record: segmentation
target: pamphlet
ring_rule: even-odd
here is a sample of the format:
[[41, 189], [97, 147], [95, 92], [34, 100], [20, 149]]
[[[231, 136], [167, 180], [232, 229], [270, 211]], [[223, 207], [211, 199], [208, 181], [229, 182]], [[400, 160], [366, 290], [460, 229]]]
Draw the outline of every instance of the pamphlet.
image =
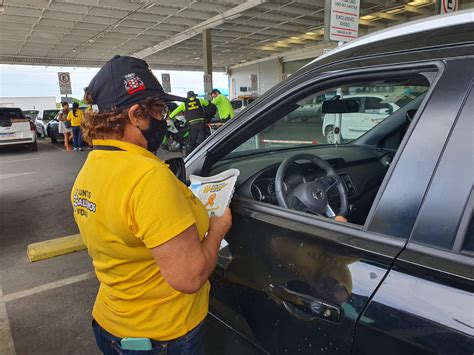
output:
[[201, 177], [193, 175], [189, 176], [191, 184], [189, 188], [191, 189], [195, 196], [197, 196], [207, 209], [209, 216], [222, 216], [225, 210], [229, 205], [233, 195], [237, 178], [241, 172], [236, 169], [229, 169], [219, 174], [208, 177]]

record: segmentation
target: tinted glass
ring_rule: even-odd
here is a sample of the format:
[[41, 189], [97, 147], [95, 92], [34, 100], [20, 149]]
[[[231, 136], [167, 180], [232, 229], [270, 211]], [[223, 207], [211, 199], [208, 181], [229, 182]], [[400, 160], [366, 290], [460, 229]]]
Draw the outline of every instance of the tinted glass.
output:
[[24, 117], [22, 111], [19, 109], [9, 109], [3, 108], [5, 109], [0, 109], [0, 119], [23, 119]]
[[474, 211], [473, 211], [471, 216], [471, 220], [469, 224], [469, 226], [466, 233], [464, 243], [463, 250], [472, 253], [474, 253]]
[[28, 111], [23, 111], [24, 115], [29, 117], [34, 120], [38, 116], [39, 112], [38, 110], [26, 110]]
[[43, 114], [43, 120], [48, 121], [53, 119], [59, 111], [60, 110], [45, 110]]

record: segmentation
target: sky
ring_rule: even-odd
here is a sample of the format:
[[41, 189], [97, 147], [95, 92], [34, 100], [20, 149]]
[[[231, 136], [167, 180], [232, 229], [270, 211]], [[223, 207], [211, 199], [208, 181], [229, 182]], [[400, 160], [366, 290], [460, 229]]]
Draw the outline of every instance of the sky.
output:
[[[72, 88], [72, 97], [80, 99], [83, 97], [83, 88], [87, 86], [92, 78], [97, 72], [99, 68], [93, 68], [42, 66], [10, 65], [0, 64], [0, 97], [35, 96], [55, 96], [59, 103], [60, 97], [57, 72], [70, 72]], [[189, 71], [190, 72], [176, 71], [168, 71], [152, 70], [161, 83], [161, 73], [170, 73], [172, 93], [176, 95], [185, 96], [187, 91], [192, 90], [198, 93], [202, 93], [204, 89], [203, 82], [203, 72]], [[213, 83], [215, 88], [228, 88], [228, 76], [222, 73], [213, 73]]]

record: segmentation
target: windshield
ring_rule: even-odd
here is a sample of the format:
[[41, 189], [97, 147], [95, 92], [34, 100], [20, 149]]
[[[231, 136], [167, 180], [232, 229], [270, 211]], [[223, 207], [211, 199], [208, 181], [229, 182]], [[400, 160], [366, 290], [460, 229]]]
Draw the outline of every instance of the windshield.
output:
[[38, 116], [39, 112], [38, 110], [25, 110], [27, 111], [23, 111], [24, 115], [29, 117], [34, 120]]
[[49, 121], [53, 119], [57, 114], [60, 111], [58, 110], [45, 110], [43, 114], [43, 120], [45, 121]]
[[412, 78], [403, 78], [389, 81], [384, 80], [346, 85], [315, 93], [299, 101], [287, 105], [277, 112], [278, 119], [232, 151], [227, 157], [238, 156], [284, 149], [290, 149], [296, 147], [335, 144], [347, 144], [369, 131], [427, 90], [429, 86], [428, 81], [423, 77], [417, 76]]

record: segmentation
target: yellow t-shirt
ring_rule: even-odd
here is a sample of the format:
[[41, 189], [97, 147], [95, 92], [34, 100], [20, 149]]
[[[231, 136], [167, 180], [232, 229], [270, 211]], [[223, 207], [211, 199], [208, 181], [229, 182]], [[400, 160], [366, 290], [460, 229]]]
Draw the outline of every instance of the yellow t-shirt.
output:
[[182, 336], [197, 326], [207, 316], [210, 285], [208, 281], [196, 294], [184, 294], [173, 289], [163, 278], [150, 250], [170, 240], [195, 223], [202, 241], [209, 226], [209, 219], [205, 208], [189, 189], [174, 176], [165, 163], [148, 151], [136, 145], [114, 140], [94, 140], [92, 145], [118, 147], [124, 151], [95, 150], [90, 153], [74, 184], [71, 194], [75, 220], [93, 263], [100, 286], [92, 315], [100, 325], [116, 337], [143, 337], [158, 340], [169, 340]]
[[67, 115], [67, 120], [71, 122], [71, 126], [80, 126], [81, 122], [83, 118], [83, 112], [79, 109], [76, 110], [76, 116], [74, 116], [72, 108]]

